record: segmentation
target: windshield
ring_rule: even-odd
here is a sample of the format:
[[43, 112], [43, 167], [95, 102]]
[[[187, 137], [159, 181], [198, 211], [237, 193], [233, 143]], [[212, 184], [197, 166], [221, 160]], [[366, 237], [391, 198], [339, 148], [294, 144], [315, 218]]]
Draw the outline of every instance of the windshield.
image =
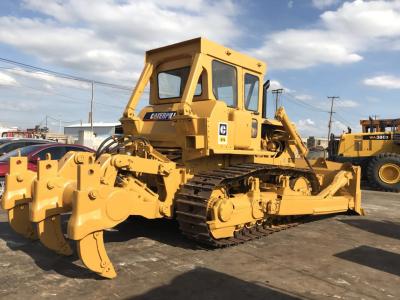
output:
[[[178, 98], [182, 96], [189, 75], [190, 69], [189, 67], [184, 67], [182, 68], [165, 71], [158, 73], [158, 94], [160, 99]], [[202, 91], [201, 76], [200, 77], [196, 87], [195, 94], [193, 95], [197, 96], [201, 95]]]
[[13, 157], [18, 156], [18, 155], [20, 151], [21, 156], [26, 156], [30, 154], [31, 152], [35, 150], [39, 147], [41, 147], [41, 145], [30, 145], [32, 146], [28, 146], [18, 149], [14, 150], [0, 157], [0, 162], [8, 162], [10, 157]]

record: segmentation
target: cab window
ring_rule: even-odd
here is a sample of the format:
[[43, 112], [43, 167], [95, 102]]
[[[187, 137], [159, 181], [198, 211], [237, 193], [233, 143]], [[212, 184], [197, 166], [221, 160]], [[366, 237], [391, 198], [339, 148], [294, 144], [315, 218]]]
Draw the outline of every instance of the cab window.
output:
[[[184, 67], [182, 68], [165, 71], [158, 73], [158, 91], [159, 99], [166, 99], [177, 98], [182, 97], [190, 71], [190, 67]], [[195, 92], [194, 96], [198, 96], [202, 94], [202, 87], [201, 76], [200, 76]]]
[[237, 107], [237, 79], [236, 68], [230, 65], [214, 60], [212, 63], [212, 86], [214, 95], [217, 100], [223, 101], [230, 107]]
[[259, 79], [258, 77], [251, 74], [245, 73], [244, 87], [245, 107], [247, 110], [254, 111], [258, 111], [259, 95]]

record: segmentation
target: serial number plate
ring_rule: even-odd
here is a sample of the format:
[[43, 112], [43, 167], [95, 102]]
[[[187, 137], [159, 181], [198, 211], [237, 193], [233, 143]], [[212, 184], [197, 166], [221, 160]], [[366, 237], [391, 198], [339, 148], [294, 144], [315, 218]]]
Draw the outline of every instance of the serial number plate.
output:
[[367, 135], [363, 136], [363, 140], [391, 140], [391, 135], [389, 134], [377, 134], [375, 135]]
[[147, 112], [144, 116], [143, 120], [146, 121], [168, 121], [172, 119], [177, 114], [176, 111], [170, 111], [168, 112]]

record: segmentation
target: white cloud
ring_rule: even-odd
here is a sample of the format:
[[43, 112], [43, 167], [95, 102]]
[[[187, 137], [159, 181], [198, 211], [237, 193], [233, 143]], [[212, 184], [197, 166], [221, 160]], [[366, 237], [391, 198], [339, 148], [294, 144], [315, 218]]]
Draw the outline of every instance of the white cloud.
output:
[[270, 80], [270, 85], [269, 90], [281, 89], [284, 88], [283, 86], [279, 81], [275, 80]]
[[[309, 118], [301, 119], [295, 122], [296, 126], [302, 137], [316, 136], [317, 137], [326, 137], [328, 130], [328, 121], [325, 122], [320, 120], [316, 121]], [[337, 120], [332, 120], [332, 133], [339, 134], [347, 131], [347, 126], [341, 122]]]
[[267, 61], [273, 69], [301, 69], [323, 64], [333, 64], [338, 65], [354, 63], [362, 61], [364, 52], [377, 50], [394, 51], [399, 44], [400, 34], [400, 1], [385, 1], [381, 0], [371, 1], [357, 0], [353, 2], [347, 2], [335, 11], [328, 11], [321, 14], [319, 23], [315, 24], [314, 28], [306, 29], [288, 29], [266, 35], [261, 46], [251, 50], [251, 53]]
[[130, 83], [137, 78], [142, 68], [144, 51], [156, 47], [200, 36], [206, 37], [229, 45], [241, 34], [233, 19], [240, 11], [232, 0], [225, 0], [216, 2], [209, 0], [182, 1], [178, 0], [169, 1], [155, 0], [130, 0], [124, 1], [114, 0], [92, 1], [72, 0], [62, 1], [26, 0], [22, 4], [25, 9], [33, 11], [38, 17], [32, 18], [4, 16], [0, 18], [0, 42], [13, 46], [26, 53], [33, 55], [47, 64], [65, 67], [88, 74], [93, 77], [110, 80], [114, 82], [123, 80]]
[[357, 39], [361, 38], [366, 39], [393, 37], [400, 36], [400, 1], [369, 1], [355, 0], [357, 1], [344, 3], [337, 11], [328, 11], [322, 14], [321, 18], [327, 28], [343, 34], [348, 34]]
[[298, 121], [298, 125], [299, 127], [310, 126], [314, 126], [315, 124], [316, 123], [312, 120], [308, 118], [304, 120], [300, 120]]
[[340, 121], [334, 120], [332, 123], [332, 132], [337, 134], [341, 133], [340, 134], [344, 132], [347, 132], [347, 126], [341, 122]]
[[334, 104], [335, 107], [344, 108], [353, 108], [359, 106], [359, 103], [357, 101], [351, 100], [336, 100]]
[[295, 123], [297, 129], [302, 137], [314, 136], [318, 136], [321, 135], [321, 128], [318, 126], [316, 126], [316, 122], [313, 120], [309, 118], [305, 118], [307, 119], [301, 119], [296, 122]]
[[306, 94], [297, 94], [296, 93], [295, 98], [299, 100], [304, 101], [312, 100], [314, 98], [310, 95]]
[[287, 5], [289, 9], [292, 9], [294, 5], [294, 1], [292, 0], [287, 2], [289, 3]]
[[16, 86], [18, 84], [16, 80], [11, 76], [2, 72], [0, 72], [0, 86]]
[[270, 85], [269, 89], [270, 91], [278, 89], [283, 89], [284, 91], [284, 93], [290, 93], [295, 91], [293, 90], [292, 90], [285, 86], [281, 84], [282, 83], [276, 80], [270, 80]]
[[27, 78], [35, 79], [46, 82], [43, 86], [47, 89], [51, 90], [52, 88], [53, 90], [53, 85], [60, 85], [68, 87], [79, 88], [89, 88], [90, 86], [89, 84], [84, 82], [70, 79], [53, 76], [49, 74], [43, 72], [35, 71], [30, 72], [19, 68], [15, 68], [13, 69], [9, 69], [8, 72], [16, 75], [23, 76]]
[[400, 77], [396, 77], [391, 75], [380, 75], [382, 76], [377, 76], [369, 78], [364, 79], [363, 83], [368, 86], [378, 87], [388, 89], [400, 89]]
[[312, 2], [313, 6], [319, 9], [324, 9], [333, 5], [339, 3], [339, 0], [312, 0]]
[[1, 99], [1, 109], [2, 111], [21, 112], [27, 112], [32, 111], [35, 107], [35, 103], [34, 103], [31, 101], [15, 101]]

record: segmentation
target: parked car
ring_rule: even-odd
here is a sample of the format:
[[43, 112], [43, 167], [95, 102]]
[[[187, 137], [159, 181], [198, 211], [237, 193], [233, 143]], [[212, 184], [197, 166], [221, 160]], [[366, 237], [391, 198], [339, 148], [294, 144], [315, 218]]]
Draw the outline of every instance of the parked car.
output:
[[18, 149], [16, 149], [0, 157], [0, 196], [2, 195], [4, 190], [5, 184], [5, 176], [9, 171], [9, 161], [10, 157], [18, 156], [19, 155], [28, 157], [28, 169], [33, 171], [37, 171], [37, 164], [38, 160], [42, 160], [46, 158], [46, 154], [50, 153], [52, 159], [60, 160], [67, 152], [71, 151], [75, 151], [94, 152], [94, 150], [84, 146], [67, 144], [49, 143], [51, 144], [32, 145], [28, 146]]
[[3, 155], [16, 149], [32, 145], [43, 144], [54, 143], [56, 142], [42, 139], [20, 139], [16, 138], [18, 139], [1, 139], [0, 142], [0, 157]]

